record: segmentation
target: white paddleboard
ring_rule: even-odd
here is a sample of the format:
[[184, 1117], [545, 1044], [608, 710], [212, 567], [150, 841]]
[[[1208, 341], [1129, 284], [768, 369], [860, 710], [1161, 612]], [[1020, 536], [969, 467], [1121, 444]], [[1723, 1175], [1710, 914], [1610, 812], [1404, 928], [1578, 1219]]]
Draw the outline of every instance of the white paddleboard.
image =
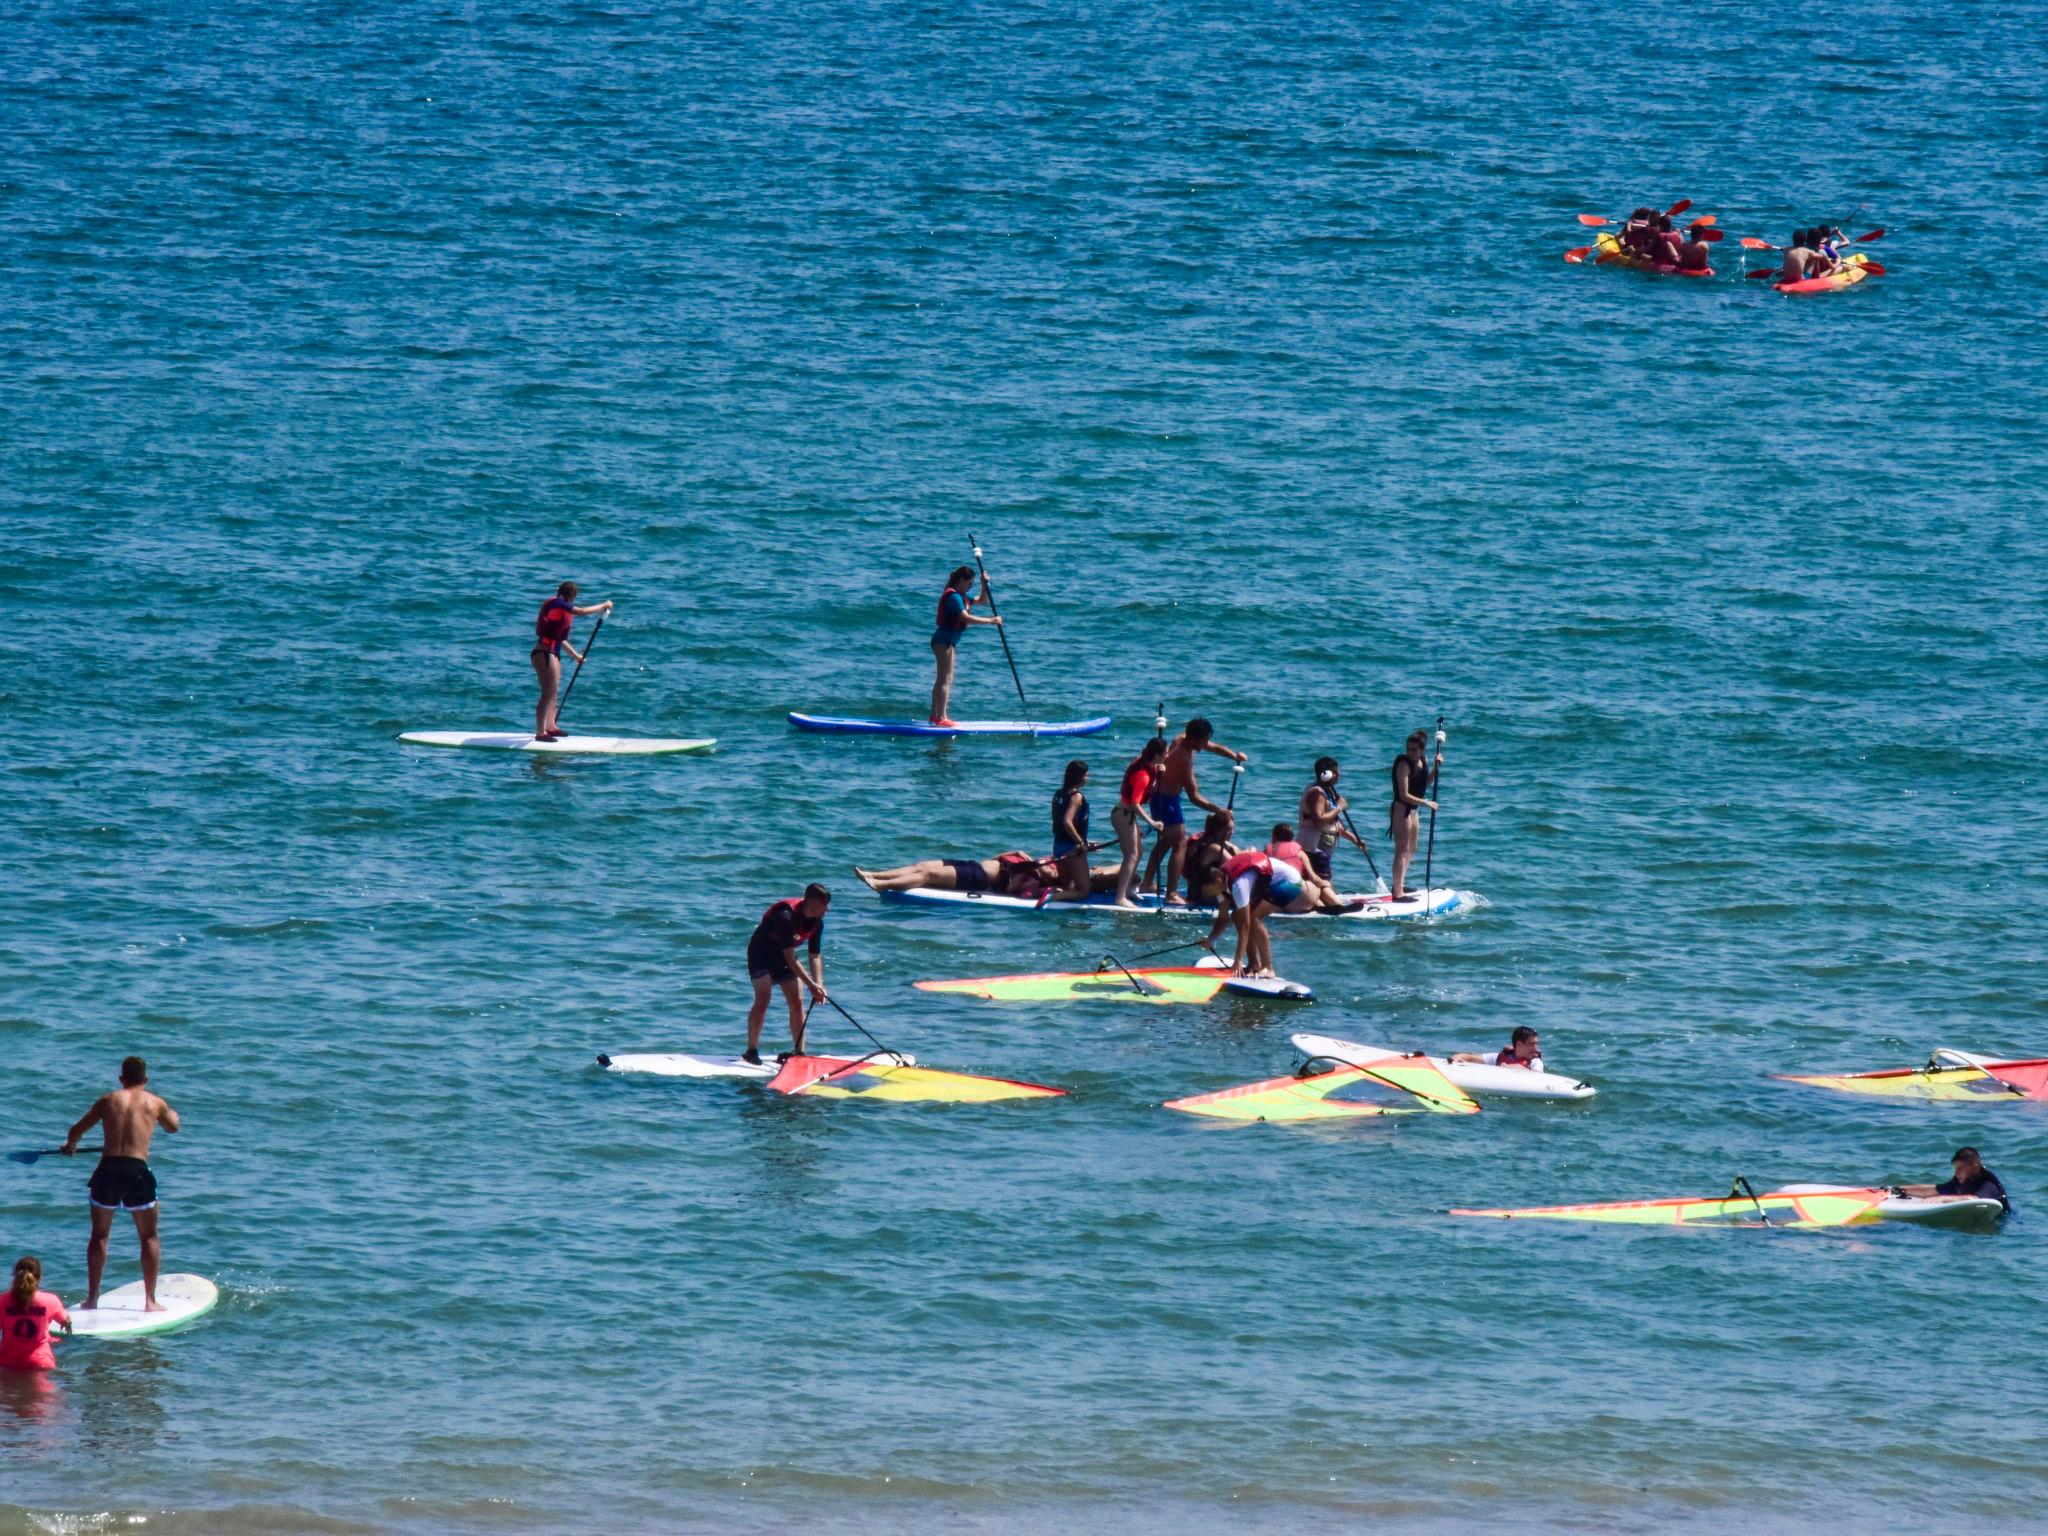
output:
[[159, 1276], [156, 1299], [166, 1310], [155, 1313], [145, 1312], [144, 1284], [139, 1280], [101, 1294], [99, 1307], [89, 1311], [74, 1303], [66, 1304], [72, 1319], [74, 1337], [125, 1338], [160, 1333], [189, 1324], [210, 1311], [219, 1299], [218, 1287], [202, 1276], [180, 1273]]
[[[2005, 1214], [2004, 1206], [1997, 1199], [1958, 1195], [1940, 1195], [1925, 1197], [1894, 1195], [1879, 1204], [1876, 1215], [1882, 1220], [1942, 1227], [1988, 1227], [1996, 1224]], [[1823, 1184], [1791, 1184], [1773, 1192], [1791, 1194], [1828, 1193], [1852, 1187]]]
[[[1279, 978], [1233, 977], [1223, 984], [1223, 990], [1241, 995], [1292, 1001], [1313, 1001], [1314, 993], [1308, 986]], [[1204, 954], [1195, 961], [1194, 968], [1200, 970], [1229, 970], [1231, 963], [1220, 955]]]
[[[1036, 901], [990, 893], [926, 888], [878, 893], [887, 901], [959, 911], [974, 909], [1052, 914], [1076, 911], [1119, 911], [1112, 895], [1095, 895], [1081, 901], [1048, 900], [1041, 905]], [[1343, 899], [1359, 905], [1339, 913], [1272, 913], [1274, 920], [1396, 920], [1447, 915], [1472, 904], [1472, 894], [1449, 888], [1433, 888], [1428, 893], [1411, 892], [1398, 903], [1383, 895], [1349, 895]], [[1214, 906], [1164, 906], [1156, 896], [1138, 896], [1138, 910], [1152, 915], [1215, 918]]]
[[[776, 1075], [780, 1064], [774, 1055], [766, 1055], [760, 1064], [749, 1063], [738, 1057], [719, 1057], [674, 1053], [628, 1053], [617, 1055], [599, 1055], [596, 1059], [598, 1067], [609, 1072], [703, 1079], [728, 1077], [766, 1080]], [[905, 1065], [915, 1065], [915, 1057], [903, 1053], [889, 1058]]]
[[[1551, 1101], [1573, 1101], [1593, 1098], [1597, 1091], [1590, 1085], [1547, 1070], [1501, 1067], [1485, 1063], [1461, 1063], [1429, 1055], [1427, 1059], [1455, 1085], [1474, 1097], [1518, 1098]], [[1291, 1037], [1291, 1043], [1306, 1055], [1364, 1062], [1398, 1053], [1386, 1048], [1320, 1035], [1298, 1034]]]
[[515, 732], [409, 731], [397, 738], [404, 743], [424, 746], [515, 751], [549, 755], [655, 755], [706, 751], [714, 746], [716, 739], [635, 738], [614, 736], [566, 735], [554, 741], [542, 741], [531, 733]]

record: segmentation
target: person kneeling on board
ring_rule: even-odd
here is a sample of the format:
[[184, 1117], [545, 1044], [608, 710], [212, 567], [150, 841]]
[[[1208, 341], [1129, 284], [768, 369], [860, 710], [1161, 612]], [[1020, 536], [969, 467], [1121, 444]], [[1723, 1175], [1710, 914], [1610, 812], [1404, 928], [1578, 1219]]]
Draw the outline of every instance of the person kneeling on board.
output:
[[1528, 1026], [1519, 1026], [1513, 1031], [1510, 1044], [1491, 1057], [1475, 1052], [1454, 1053], [1450, 1058], [1452, 1062], [1522, 1068], [1541, 1072], [1543, 1068], [1538, 1031]]
[[1263, 977], [1275, 975], [1266, 919], [1274, 912], [1285, 909], [1304, 894], [1300, 869], [1261, 850], [1246, 850], [1224, 861], [1217, 917], [1207, 938], [1212, 946], [1226, 924], [1234, 925], [1238, 940], [1232, 968], [1240, 975]]
[[126, 1209], [133, 1218], [140, 1244], [146, 1313], [166, 1310], [155, 1298], [160, 1265], [159, 1204], [156, 1181], [147, 1161], [152, 1134], [158, 1126], [175, 1135], [181, 1128], [180, 1118], [167, 1102], [148, 1089], [148, 1069], [142, 1057], [129, 1055], [120, 1066], [121, 1087], [102, 1096], [70, 1129], [60, 1151], [67, 1156], [76, 1154], [81, 1136], [96, 1124], [103, 1126], [101, 1157], [88, 1181], [91, 1227], [88, 1249], [88, 1298], [80, 1310], [96, 1310], [115, 1213]]
[[50, 1340], [52, 1328], [60, 1326], [69, 1334], [73, 1323], [58, 1295], [41, 1289], [42, 1266], [34, 1256], [23, 1256], [14, 1263], [11, 1286], [0, 1304], [0, 1372], [53, 1370], [57, 1364]]
[[962, 565], [952, 572], [939, 598], [935, 629], [930, 642], [935, 658], [935, 679], [931, 694], [928, 724], [950, 728], [956, 724], [948, 716], [950, 694], [954, 679], [958, 641], [969, 626], [1002, 625], [1001, 615], [977, 616], [970, 610], [979, 604], [992, 602], [985, 572], [981, 579], [982, 589], [979, 597], [969, 596], [976, 574], [975, 567]]
[[1226, 809], [1212, 812], [1208, 817], [1201, 835], [1187, 843], [1184, 876], [1188, 904], [1196, 906], [1215, 905], [1220, 901], [1223, 863], [1239, 851], [1231, 840], [1235, 833], [1234, 814]]
[[[787, 1000], [792, 1049], [800, 1053], [803, 1046], [804, 1016], [797, 991], [800, 980], [816, 1001], [828, 997], [823, 981], [821, 948], [823, 923], [831, 895], [825, 886], [813, 881], [799, 898], [778, 901], [767, 910], [749, 940], [746, 960], [755, 995], [748, 1017], [747, 1043], [742, 1059], [751, 1064], [760, 1064], [759, 1045], [772, 986], [779, 986]], [[797, 961], [796, 946], [808, 942], [809, 970]]]
[[2008, 1215], [2013, 1207], [1997, 1175], [1985, 1167], [1976, 1148], [1967, 1146], [1957, 1149], [1952, 1158], [1954, 1177], [1938, 1184], [1904, 1185], [1902, 1190], [1907, 1196], [1926, 1197], [1939, 1195], [1990, 1198], [1998, 1200]]

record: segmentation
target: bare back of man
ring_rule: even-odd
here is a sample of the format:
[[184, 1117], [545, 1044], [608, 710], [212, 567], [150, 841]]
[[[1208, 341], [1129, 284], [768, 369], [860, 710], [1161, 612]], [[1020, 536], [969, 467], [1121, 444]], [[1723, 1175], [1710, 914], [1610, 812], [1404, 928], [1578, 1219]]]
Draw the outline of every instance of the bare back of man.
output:
[[140, 1057], [129, 1057], [121, 1064], [122, 1087], [101, 1097], [71, 1129], [62, 1149], [67, 1156], [74, 1153], [83, 1134], [97, 1124], [103, 1129], [104, 1147], [90, 1182], [91, 1234], [88, 1250], [88, 1310], [97, 1306], [113, 1222], [118, 1211], [127, 1210], [134, 1220], [140, 1244], [146, 1311], [164, 1311], [155, 1294], [160, 1266], [159, 1213], [155, 1179], [147, 1163], [153, 1132], [160, 1126], [171, 1134], [180, 1130], [180, 1120], [174, 1108], [147, 1087], [147, 1068]]

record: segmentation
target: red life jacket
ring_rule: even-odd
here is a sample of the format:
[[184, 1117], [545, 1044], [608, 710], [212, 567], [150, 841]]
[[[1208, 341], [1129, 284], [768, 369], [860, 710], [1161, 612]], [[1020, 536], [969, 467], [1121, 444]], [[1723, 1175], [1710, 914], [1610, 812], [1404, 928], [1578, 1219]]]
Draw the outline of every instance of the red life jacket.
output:
[[570, 637], [575, 618], [573, 604], [558, 596], [549, 599], [542, 605], [536, 622], [535, 629], [540, 647], [551, 654], [559, 654], [559, 646]]

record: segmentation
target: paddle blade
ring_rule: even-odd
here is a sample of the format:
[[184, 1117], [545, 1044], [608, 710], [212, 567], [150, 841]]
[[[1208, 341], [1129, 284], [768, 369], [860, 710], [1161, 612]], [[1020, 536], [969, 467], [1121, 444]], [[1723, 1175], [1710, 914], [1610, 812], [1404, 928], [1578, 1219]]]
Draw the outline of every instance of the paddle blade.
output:
[[1866, 272], [1872, 276], [1886, 276], [1886, 269], [1879, 263], [1866, 261], [1863, 265]]
[[1780, 276], [1780, 269], [1774, 268], [1761, 268], [1747, 273], [1746, 277], [1751, 280], [1774, 278]]
[[1665, 216], [1675, 218], [1693, 206], [1692, 200], [1688, 198], [1679, 201], [1666, 210]]
[[1718, 216], [1714, 214], [1701, 215], [1693, 221], [1694, 227], [1699, 228], [1712, 226], [1717, 223]]
[[1570, 250], [1564, 253], [1564, 258], [1567, 263], [1577, 264], [1582, 263], [1595, 248], [1591, 245]]
[[44, 1153], [34, 1150], [18, 1150], [7, 1153], [10, 1161], [25, 1165], [34, 1165]]
[[1577, 216], [1579, 222], [1583, 225], [1594, 228], [1604, 227], [1615, 222], [1610, 219], [1588, 214], [1581, 214]]
[[1850, 243], [1863, 243], [1876, 241], [1884, 237], [1886, 230], [1881, 227], [1858, 237]]
[[1757, 237], [1742, 237], [1740, 241], [1741, 246], [1745, 249], [1775, 251], [1779, 248], [1764, 240]]

